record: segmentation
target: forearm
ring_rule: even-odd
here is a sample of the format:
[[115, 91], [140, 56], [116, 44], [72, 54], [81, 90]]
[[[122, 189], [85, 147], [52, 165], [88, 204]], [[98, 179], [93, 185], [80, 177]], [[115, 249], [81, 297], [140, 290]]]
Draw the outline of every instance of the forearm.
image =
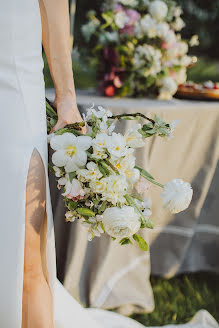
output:
[[43, 46], [45, 51], [51, 74], [54, 84], [56, 95], [56, 100], [69, 96], [76, 102], [74, 82], [72, 69], [72, 65], [70, 43], [70, 29], [68, 5], [68, 0], [39, 0], [40, 8], [41, 12], [42, 26], [42, 32]]

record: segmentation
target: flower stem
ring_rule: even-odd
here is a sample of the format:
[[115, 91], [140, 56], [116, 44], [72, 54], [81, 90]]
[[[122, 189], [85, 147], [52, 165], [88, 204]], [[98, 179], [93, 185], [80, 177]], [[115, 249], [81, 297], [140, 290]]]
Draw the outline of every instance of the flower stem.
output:
[[154, 125], [155, 125], [155, 121], [152, 119], [148, 117], [141, 113], [136, 113], [132, 114], [123, 114], [112, 116], [111, 119], [122, 119], [124, 117], [141, 117], [149, 121]]

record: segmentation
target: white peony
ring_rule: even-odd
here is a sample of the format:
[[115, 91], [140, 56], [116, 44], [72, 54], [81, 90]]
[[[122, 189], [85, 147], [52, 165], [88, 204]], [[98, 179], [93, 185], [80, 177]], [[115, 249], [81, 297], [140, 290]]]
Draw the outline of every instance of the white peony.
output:
[[50, 143], [51, 147], [55, 152], [52, 157], [52, 161], [55, 166], [60, 167], [65, 167], [65, 172], [75, 172], [78, 168], [82, 167], [86, 164], [87, 160], [87, 155], [86, 150], [90, 148], [91, 144], [91, 138], [87, 136], [81, 136], [77, 137], [70, 133], [66, 133], [62, 135], [56, 135], [51, 139]]
[[129, 22], [129, 18], [126, 14], [125, 12], [121, 11], [120, 11], [116, 13], [114, 17], [116, 25], [121, 29], [125, 27], [125, 25]]
[[134, 124], [136, 125], [132, 125], [132, 127], [126, 132], [124, 136], [126, 143], [128, 147], [137, 148], [143, 147], [145, 144], [144, 140], [142, 136], [138, 131], [140, 128], [141, 130], [141, 124]]
[[114, 207], [106, 209], [103, 215], [103, 224], [106, 231], [109, 235], [115, 238], [120, 238], [129, 237], [136, 233], [140, 228], [140, 222], [138, 214], [136, 213], [132, 207], [128, 206], [123, 206], [122, 208], [116, 207]]
[[167, 4], [160, 0], [156, 0], [152, 2], [149, 7], [149, 11], [153, 18], [154, 18], [158, 21], [160, 21], [164, 19], [167, 16], [168, 10]]
[[192, 199], [193, 191], [191, 186], [190, 183], [184, 182], [183, 180], [179, 179], [175, 179], [170, 182], [167, 182], [164, 186], [163, 193], [162, 191], [161, 196], [163, 199], [163, 203], [165, 208], [170, 210], [170, 212], [174, 214], [182, 211], [188, 208]]
[[127, 154], [128, 150], [124, 136], [118, 133], [113, 133], [112, 136], [108, 136], [107, 141], [107, 149], [112, 156], [116, 158], [119, 158], [124, 156]]

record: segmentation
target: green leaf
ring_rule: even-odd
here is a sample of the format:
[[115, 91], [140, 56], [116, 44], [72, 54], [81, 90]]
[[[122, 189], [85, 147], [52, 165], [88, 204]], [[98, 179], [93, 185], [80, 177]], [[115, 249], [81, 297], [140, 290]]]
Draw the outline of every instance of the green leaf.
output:
[[78, 205], [78, 203], [71, 200], [70, 200], [68, 204], [68, 208], [70, 211], [74, 211], [77, 207]]
[[145, 239], [137, 234], [135, 234], [134, 233], [133, 238], [138, 244], [140, 249], [144, 251], [148, 251], [149, 248], [147, 242], [144, 240]]
[[76, 172], [73, 172], [69, 173], [69, 175], [70, 182], [71, 184], [76, 175]]
[[55, 171], [53, 167], [50, 163], [48, 163], [48, 167], [51, 172], [55, 174]]
[[128, 238], [126, 237], [124, 238], [119, 241], [120, 245], [123, 245], [132, 244], [132, 241]]
[[144, 169], [136, 165], [135, 168], [137, 168], [139, 170], [141, 175], [143, 176], [147, 176], [149, 178], [154, 180], [153, 176], [147, 171]]
[[107, 201], [104, 201], [98, 211], [99, 214], [102, 214], [105, 210], [107, 206]]
[[78, 208], [77, 211], [80, 215], [87, 217], [94, 217], [95, 215], [95, 213], [91, 210], [87, 208]]
[[116, 238], [111, 236], [111, 240], [114, 241], [116, 240]]

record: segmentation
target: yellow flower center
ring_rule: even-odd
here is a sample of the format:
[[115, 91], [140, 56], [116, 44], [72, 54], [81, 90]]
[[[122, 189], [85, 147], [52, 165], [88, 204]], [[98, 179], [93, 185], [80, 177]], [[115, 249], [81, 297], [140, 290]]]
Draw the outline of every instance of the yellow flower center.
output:
[[119, 169], [121, 169], [121, 163], [120, 162], [116, 164], [116, 167]]
[[75, 155], [76, 151], [76, 147], [71, 145], [71, 146], [66, 147], [66, 154], [71, 157], [74, 155]]
[[120, 148], [121, 147], [116, 147], [117, 152]]

